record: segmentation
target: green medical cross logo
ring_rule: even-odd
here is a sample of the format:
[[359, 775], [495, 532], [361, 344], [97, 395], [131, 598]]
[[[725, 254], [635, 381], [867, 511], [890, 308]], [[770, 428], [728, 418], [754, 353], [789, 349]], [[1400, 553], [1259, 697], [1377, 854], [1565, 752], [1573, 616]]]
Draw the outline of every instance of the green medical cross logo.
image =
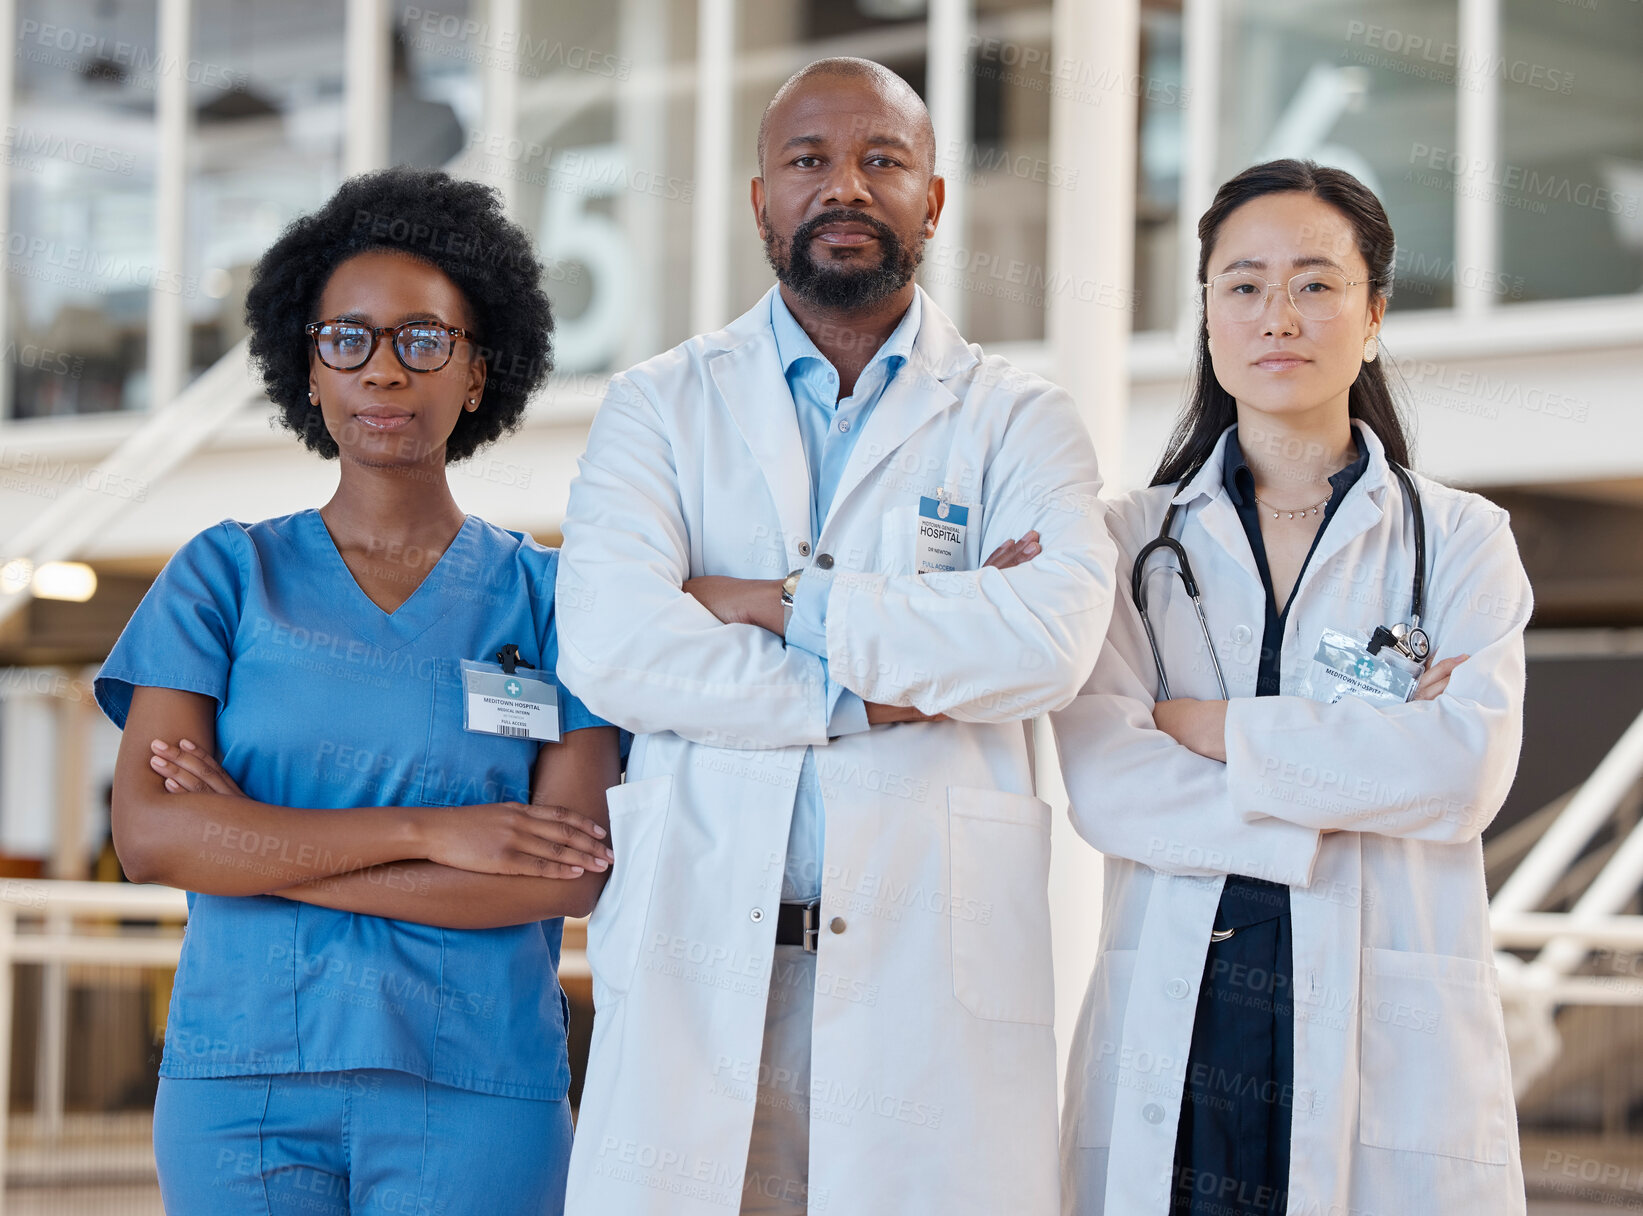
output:
[[523, 691], [522, 686], [516, 679], [510, 679], [505, 686], [505, 691], [512, 697], [519, 697]]

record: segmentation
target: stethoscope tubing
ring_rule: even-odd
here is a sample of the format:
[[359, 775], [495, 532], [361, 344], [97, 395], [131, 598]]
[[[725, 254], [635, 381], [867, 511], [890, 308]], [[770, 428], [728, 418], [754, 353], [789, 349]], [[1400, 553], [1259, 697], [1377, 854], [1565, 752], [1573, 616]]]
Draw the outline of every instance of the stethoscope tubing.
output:
[[[1159, 701], [1171, 699], [1164, 661], [1147, 610], [1143, 581], [1146, 563], [1160, 549], [1169, 551], [1176, 559], [1175, 569], [1194, 608], [1222, 699], [1229, 699], [1227, 686], [1210, 633], [1199, 587], [1184, 545], [1171, 535], [1175, 518], [1182, 504], [1172, 503], [1166, 511], [1158, 536], [1142, 547], [1132, 564], [1131, 581], [1132, 598], [1138, 610], [1154, 660], [1159, 682]], [[1419, 630], [1424, 608], [1426, 552], [1423, 504], [1410, 473], [1394, 462], [1388, 460], [1388, 466], [1397, 478], [1410, 508], [1414, 532], [1415, 564], [1411, 593], [1411, 630]]]

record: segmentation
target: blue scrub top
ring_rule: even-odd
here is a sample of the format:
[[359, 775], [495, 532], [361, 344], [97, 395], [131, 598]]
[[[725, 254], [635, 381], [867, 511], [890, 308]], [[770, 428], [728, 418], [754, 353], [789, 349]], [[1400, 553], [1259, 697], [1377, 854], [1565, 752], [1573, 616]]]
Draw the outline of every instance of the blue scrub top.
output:
[[[391, 614], [376, 606], [356, 584], [316, 510], [247, 525], [228, 520], [196, 536], [172, 558], [136, 611], [95, 681], [98, 703], [123, 729], [134, 686], [166, 687], [209, 695], [218, 701], [217, 742], [223, 767], [252, 799], [300, 808], [474, 804], [527, 799], [538, 743], [465, 731], [460, 660], [486, 660], [513, 642], [535, 675], [552, 681], [558, 657], [553, 612], [557, 552], [469, 515], [443, 556], [410, 598]], [[559, 1100], [567, 1093], [566, 1004], [557, 979], [561, 920], [484, 930], [447, 929], [306, 905], [274, 896], [234, 897], [189, 893], [190, 916], [172, 997], [161, 1076], [195, 1078], [379, 1068], [404, 1071], [443, 1085], [528, 1099]], [[297, 854], [315, 844], [245, 834], [236, 843], [247, 868], [272, 853]], [[561, 688], [564, 731], [606, 725]]]

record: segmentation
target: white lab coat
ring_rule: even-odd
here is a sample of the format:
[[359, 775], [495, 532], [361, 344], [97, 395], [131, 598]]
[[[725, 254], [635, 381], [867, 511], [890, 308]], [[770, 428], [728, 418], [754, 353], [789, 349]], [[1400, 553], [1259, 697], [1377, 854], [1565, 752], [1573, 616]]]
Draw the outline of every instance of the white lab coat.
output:
[[[616, 867], [588, 927], [597, 1012], [570, 1173], [569, 1216], [734, 1213], [741, 1199], [788, 832], [804, 750], [814, 745], [827, 820], [810, 1091], [790, 1100], [810, 1104], [810, 1211], [855, 1216], [1051, 1215], [1058, 1209], [1053, 1001], [1047, 886], [1049, 808], [1036, 797], [1024, 718], [1069, 704], [1093, 666], [1111, 612], [1114, 550], [1104, 526], [1095, 453], [1067, 393], [967, 344], [927, 296], [913, 353], [866, 421], [819, 538], [812, 536], [806, 456], [773, 339], [768, 297], [725, 330], [689, 341], [613, 379], [570, 494], [558, 588], [561, 679], [595, 712], [637, 733], [624, 783], [608, 794]], [[822, 661], [759, 627], [722, 624], [679, 587], [693, 575], [772, 578], [827, 562], [835, 573], [827, 604], [827, 664], [834, 678], [865, 699], [947, 714], [953, 721], [880, 727], [828, 741]], [[963, 571], [920, 576], [915, 571], [917, 501], [940, 488], [972, 510]], [[1042, 534], [1043, 555], [1010, 571], [979, 568], [994, 545], [1035, 528]], [[752, 1179], [769, 1194], [792, 1194], [794, 1179]]]
[[[1508, 1058], [1489, 929], [1480, 834], [1503, 802], [1517, 767], [1525, 670], [1522, 636], [1532, 599], [1505, 513], [1482, 498], [1416, 476], [1426, 516], [1428, 581], [1425, 624], [1437, 657], [1470, 653], [1437, 701], [1388, 706], [1350, 697], [1332, 706], [1304, 698], [1303, 685], [1322, 629], [1357, 633], [1409, 619], [1414, 550], [1411, 514], [1377, 437], [1360, 425], [1371, 460], [1327, 527], [1296, 591], [1283, 638], [1281, 696], [1255, 698], [1265, 597], [1244, 530], [1222, 484], [1222, 446], [1184, 488], [1145, 488], [1110, 506], [1122, 580], [1140, 546], [1157, 535], [1168, 503], [1182, 503], [1174, 531], [1188, 550], [1230, 694], [1225, 764], [1198, 756], [1153, 727], [1156, 670], [1131, 596], [1122, 594], [1107, 645], [1083, 694], [1053, 718], [1076, 829], [1106, 857], [1100, 951], [1072, 1044], [1063, 1127], [1063, 1209], [1079, 1216], [1164, 1216], [1189, 1043], [1209, 937], [1226, 874], [1237, 873], [1290, 885], [1293, 930], [1294, 1094], [1290, 1216], [1426, 1213], [1510, 1216], [1526, 1206]], [[1149, 561], [1148, 603], [1174, 697], [1219, 698], [1198, 622], [1165, 554]]]

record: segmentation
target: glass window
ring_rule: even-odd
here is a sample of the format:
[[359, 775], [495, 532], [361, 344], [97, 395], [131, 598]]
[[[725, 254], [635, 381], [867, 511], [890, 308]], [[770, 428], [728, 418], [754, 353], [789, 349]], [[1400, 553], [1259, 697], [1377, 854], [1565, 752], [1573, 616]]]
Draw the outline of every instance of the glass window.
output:
[[1496, 66], [1501, 102], [1499, 161], [1470, 174], [1477, 186], [1491, 191], [1499, 207], [1501, 273], [1512, 301], [1630, 293], [1643, 287], [1643, 70], [1643, 4], [1576, 0], [1551, 5], [1536, 0], [1502, 0], [1501, 59]]
[[525, 24], [516, 42], [519, 113], [512, 135], [471, 127], [466, 136], [485, 176], [510, 178], [518, 218], [534, 236], [546, 268], [545, 288], [555, 311], [554, 359], [557, 374], [597, 373], [626, 367], [688, 337], [694, 138], [695, 4], [685, 0], [622, 0], [601, 5], [556, 2], [524, 5]]
[[1457, 7], [1455, 0], [1389, 0], [1370, 6], [1358, 0], [1321, 0], [1303, 5], [1275, 6], [1263, 0], [1230, 0], [1223, 9], [1217, 183], [1251, 165], [1279, 157], [1309, 158], [1353, 172], [1382, 199], [1398, 239], [1393, 309], [1445, 308], [1453, 303], [1456, 174], [1450, 169], [1456, 141]]
[[1048, 265], [1049, 190], [1095, 188], [1087, 169], [1053, 163], [1050, 146], [1051, 105], [1057, 89], [1091, 87], [1077, 83], [1078, 64], [1057, 60], [1051, 42], [1051, 6], [1015, 0], [978, 0], [971, 70], [973, 75], [971, 139], [961, 171], [967, 192], [965, 227], [950, 267], [933, 267], [930, 273], [950, 274], [963, 294], [962, 325], [967, 338], [980, 342], [1043, 339], [1053, 292], [1077, 289]]
[[253, 266], [290, 220], [323, 204], [340, 182], [343, 151], [345, 6], [342, 0], [301, 0], [292, 4], [254, 5], [241, 0], [194, 0], [193, 56], [210, 67], [211, 79], [192, 86], [193, 122], [188, 191], [189, 237], [186, 248], [188, 279], [199, 287], [190, 297], [191, 342], [190, 377], [198, 376], [244, 336], [244, 302]]
[[1180, 307], [1180, 191], [1185, 138], [1184, 117], [1189, 98], [1184, 78], [1180, 0], [1146, 0], [1141, 13], [1140, 84], [1136, 91], [1139, 125], [1139, 151], [1135, 224], [1135, 256], [1134, 279], [1137, 308], [1133, 326], [1139, 331], [1172, 329]]
[[147, 405], [146, 351], [150, 289], [191, 291], [195, 285], [156, 269], [154, 230], [155, 89], [163, 72], [193, 69], [196, 65], [161, 64], [156, 47], [156, 0], [135, 0], [116, 6], [85, 0], [19, 0], [15, 36], [15, 119], [4, 148], [11, 174], [6, 254], [7, 332], [4, 359], [13, 416], [30, 417], [142, 408]]
[[[510, 49], [480, 46], [468, 0], [442, 0], [437, 9], [396, 0], [391, 47], [391, 83], [389, 122], [389, 163], [427, 168], [446, 168], [466, 148], [468, 134], [479, 127], [482, 103], [480, 64], [485, 53], [509, 55]], [[528, 65], [510, 57], [523, 77], [529, 77]]]

